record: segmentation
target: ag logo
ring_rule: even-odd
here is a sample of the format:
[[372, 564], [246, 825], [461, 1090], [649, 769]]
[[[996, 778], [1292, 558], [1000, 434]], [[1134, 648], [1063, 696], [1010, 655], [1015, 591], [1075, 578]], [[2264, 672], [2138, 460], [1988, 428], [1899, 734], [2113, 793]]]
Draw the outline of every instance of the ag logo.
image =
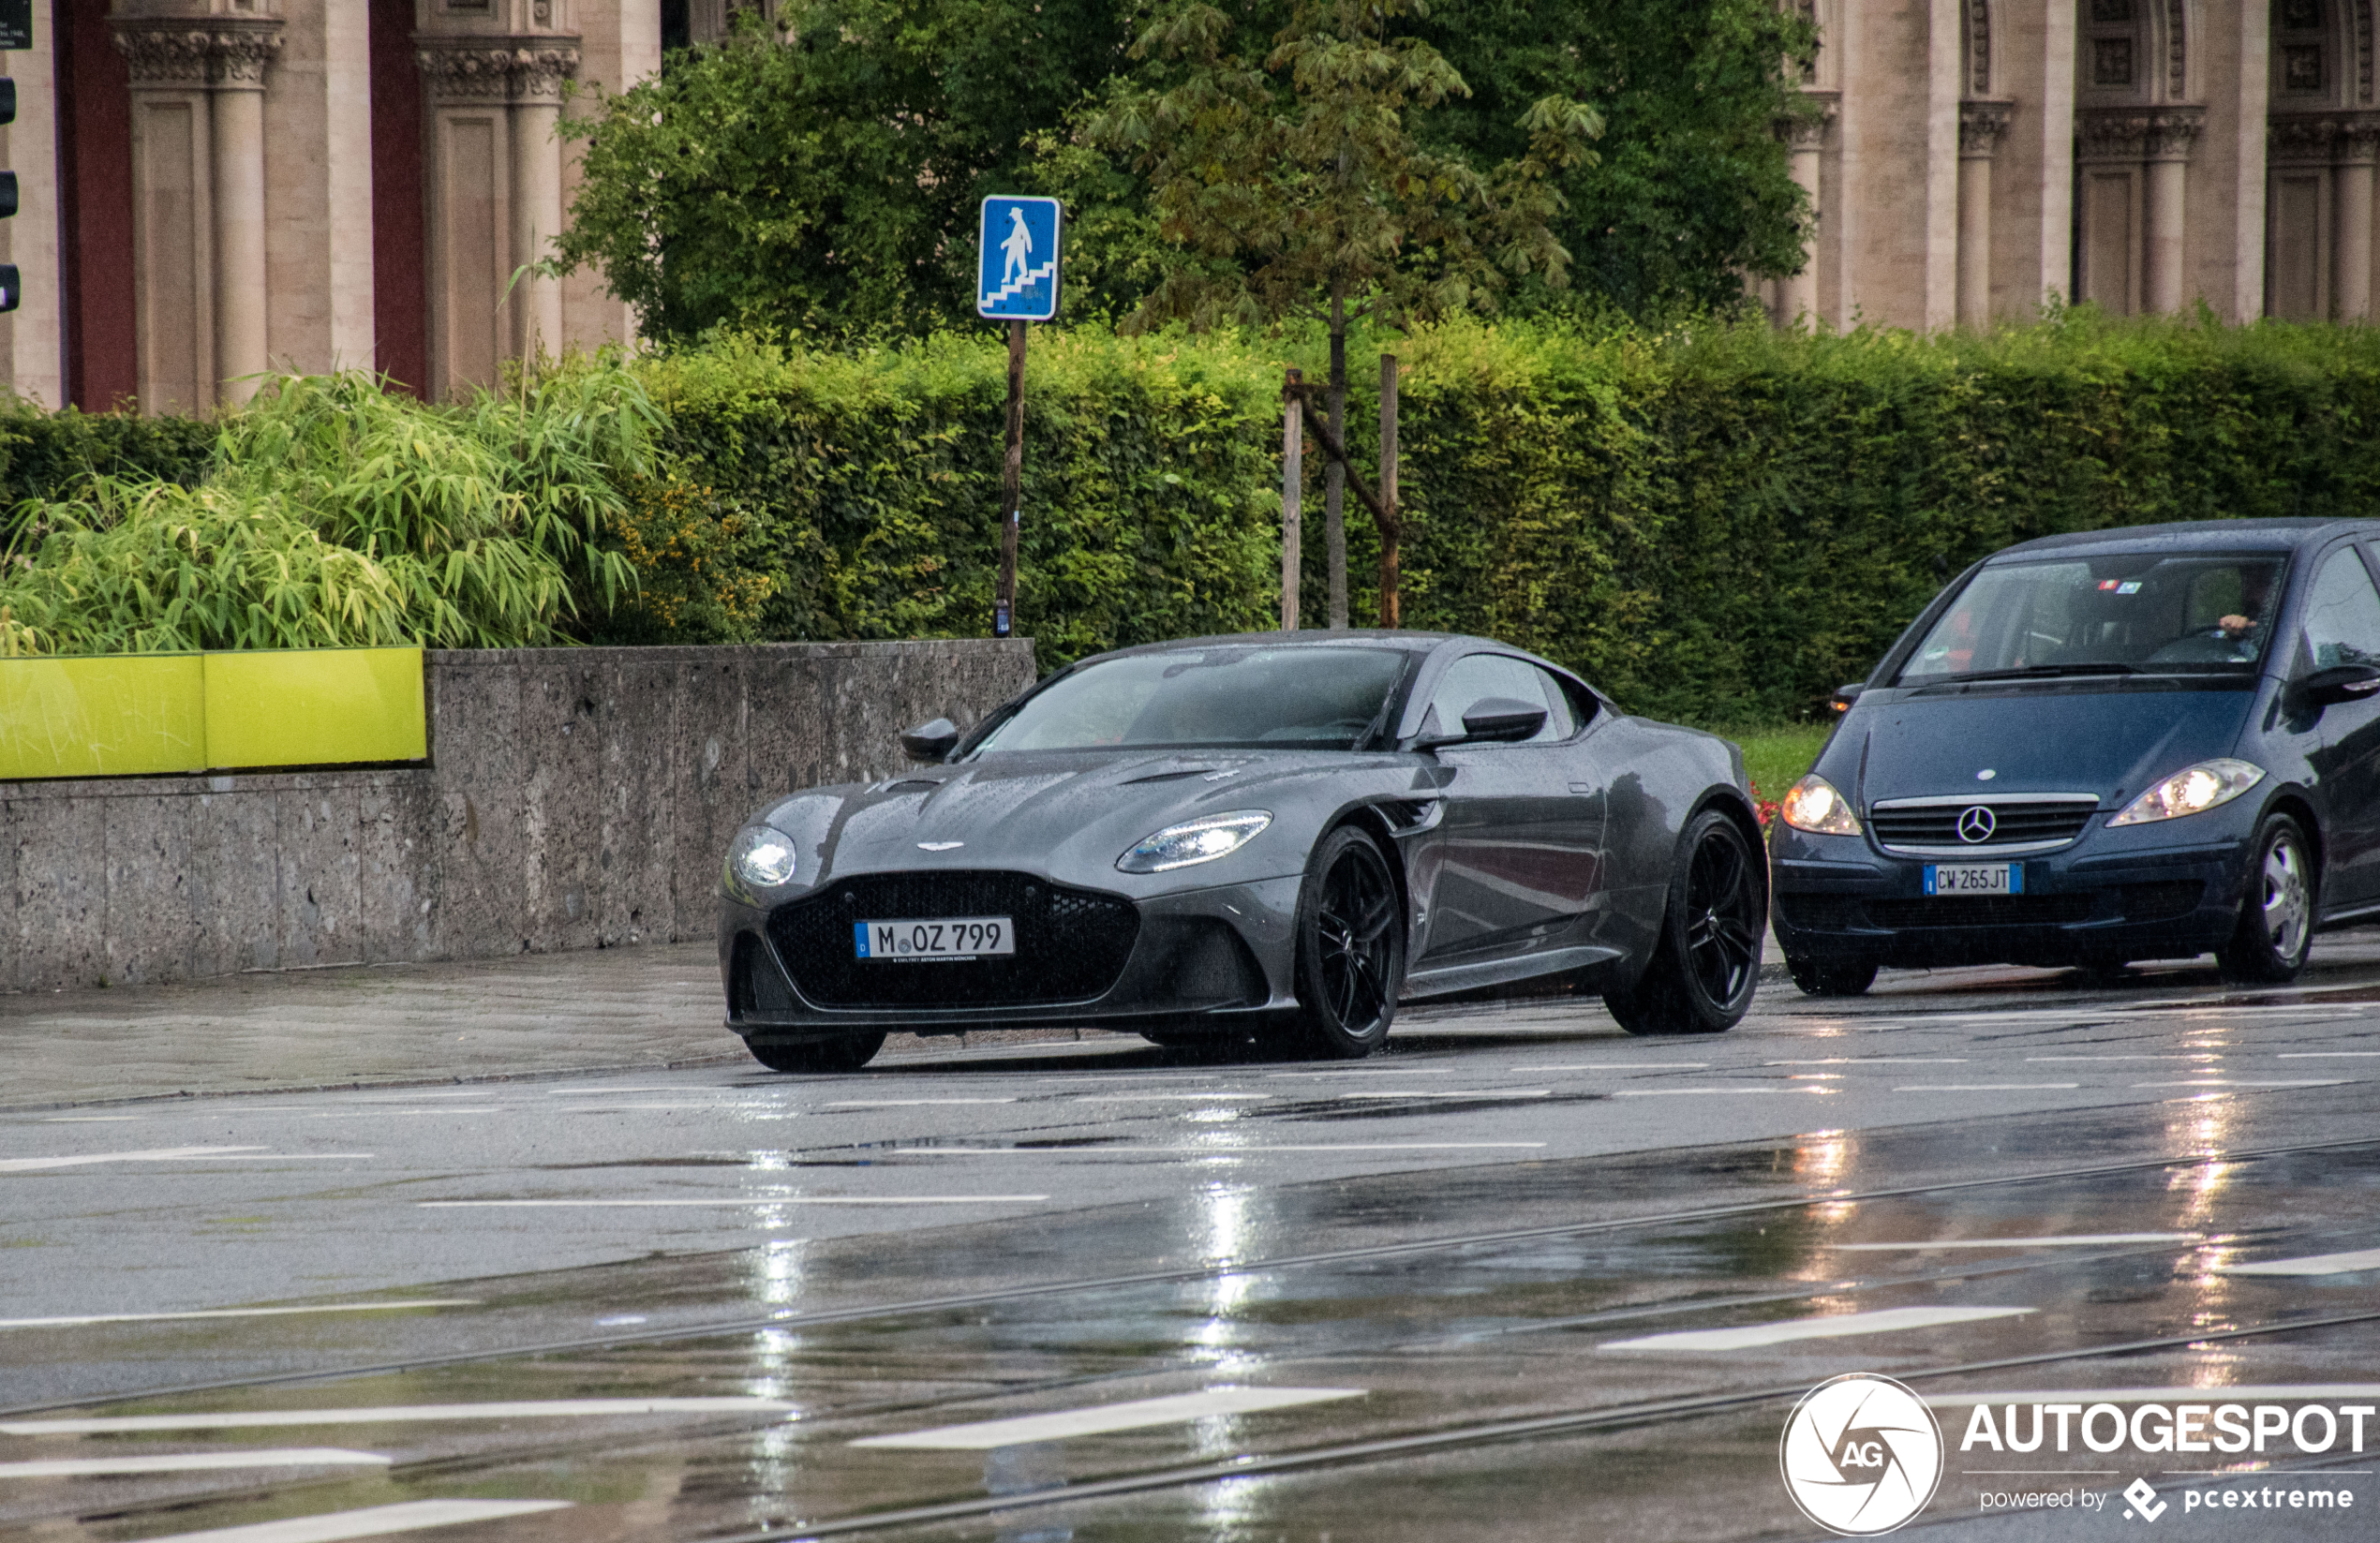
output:
[[1801, 1400], [1788, 1419], [1780, 1444], [1780, 1465], [1787, 1490], [1802, 1512], [1819, 1525], [1844, 1536], [1872, 1536], [1893, 1531], [1915, 1516], [1932, 1498], [1941, 1475], [1943, 1446], [1940, 1430], [1926, 1403], [1900, 1383], [1869, 1373], [1851, 1373], [1822, 1383]]

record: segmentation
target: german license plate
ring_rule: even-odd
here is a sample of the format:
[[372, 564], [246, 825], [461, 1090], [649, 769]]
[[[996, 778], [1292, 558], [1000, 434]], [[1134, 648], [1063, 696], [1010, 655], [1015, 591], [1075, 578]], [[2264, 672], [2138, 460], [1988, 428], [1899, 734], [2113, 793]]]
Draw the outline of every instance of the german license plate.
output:
[[1013, 956], [1016, 952], [1013, 928], [1008, 916], [921, 920], [860, 921], [854, 924], [857, 958], [903, 961], [962, 960], [989, 956]]
[[1964, 865], [1925, 865], [1923, 871], [1925, 894], [1935, 897], [2022, 895], [2022, 864]]

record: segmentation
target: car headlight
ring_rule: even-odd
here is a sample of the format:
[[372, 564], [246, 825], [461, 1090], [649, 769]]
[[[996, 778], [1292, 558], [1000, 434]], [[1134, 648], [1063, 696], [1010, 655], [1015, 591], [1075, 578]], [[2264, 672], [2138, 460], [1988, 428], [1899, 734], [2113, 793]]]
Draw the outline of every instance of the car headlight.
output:
[[727, 864], [730, 883], [766, 889], [781, 885], [793, 880], [797, 868], [796, 850], [791, 838], [768, 827], [748, 827], [739, 833], [731, 847]]
[[1244, 810], [1215, 815], [1168, 827], [1142, 839], [1118, 860], [1117, 867], [1123, 872], [1147, 874], [1167, 871], [1220, 858], [1239, 849], [1272, 823], [1272, 813], [1260, 810]]
[[2260, 782], [2268, 773], [2261, 767], [2239, 759], [2219, 758], [2194, 764], [2153, 784], [2107, 823], [2111, 827], [2158, 822], [2203, 812], [2229, 802]]
[[1792, 828], [1814, 833], [1848, 836], [1861, 835], [1862, 827], [1847, 800], [1824, 779], [1810, 773], [1788, 790], [1780, 805], [1780, 818]]

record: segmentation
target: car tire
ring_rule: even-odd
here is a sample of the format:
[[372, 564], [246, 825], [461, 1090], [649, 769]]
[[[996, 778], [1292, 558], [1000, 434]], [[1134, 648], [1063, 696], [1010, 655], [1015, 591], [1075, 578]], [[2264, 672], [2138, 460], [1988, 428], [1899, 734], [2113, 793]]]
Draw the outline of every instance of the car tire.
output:
[[1872, 985], [1880, 968], [1874, 961], [1835, 960], [1824, 961], [1788, 954], [1786, 960], [1789, 974], [1794, 985], [1807, 995], [1823, 998], [1855, 997], [1865, 994]]
[[880, 1050], [887, 1035], [883, 1031], [811, 1041], [765, 1043], [747, 1040], [747, 1048], [757, 1061], [773, 1071], [783, 1073], [830, 1074], [855, 1072], [865, 1066]]
[[1370, 835], [1354, 826], [1341, 826], [1327, 834], [1314, 850], [1302, 888], [1296, 924], [1296, 991], [1300, 1008], [1293, 1035], [1296, 1047], [1317, 1059], [1361, 1059], [1384, 1046], [1393, 1019], [1406, 960], [1404, 912], [1389, 856]]
[[2302, 969], [2310, 953], [2314, 912], [2314, 879], [2306, 835], [2294, 818], [2279, 813], [2268, 816], [2257, 831], [2243, 889], [2239, 927], [2229, 942], [2217, 950], [2218, 968], [2224, 980], [2243, 984], [2277, 984], [2291, 981]]
[[1718, 809], [1706, 809], [1690, 821], [1679, 843], [1659, 943], [1640, 977], [1627, 988], [1607, 993], [1603, 1001], [1614, 1019], [1631, 1035], [1655, 1035], [1721, 1032], [1734, 1026], [1749, 1008], [1759, 983], [1762, 942], [1766, 925], [1766, 869], [1757, 848], [1732, 818]]

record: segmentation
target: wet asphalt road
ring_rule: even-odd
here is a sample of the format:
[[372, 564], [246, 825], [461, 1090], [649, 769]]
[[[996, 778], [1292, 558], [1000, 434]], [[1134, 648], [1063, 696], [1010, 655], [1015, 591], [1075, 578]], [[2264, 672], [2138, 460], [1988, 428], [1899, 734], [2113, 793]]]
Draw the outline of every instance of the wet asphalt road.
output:
[[[271, 1543], [360, 1536], [357, 1511], [454, 1543], [840, 1535], [970, 1539], [1815, 1537], [1778, 1479], [1778, 1432], [1799, 1393], [1840, 1372], [1885, 1371], [1927, 1395], [1955, 1443], [1977, 1394], [2138, 1400], [2169, 1387], [2309, 1387], [2380, 1405], [2380, 966], [2325, 967], [2287, 992], [2229, 992], [2200, 969], [2145, 972], [2113, 991], [2030, 971], [1899, 976], [1857, 1003], [1821, 1003], [1772, 986], [1745, 1025], [1720, 1039], [1631, 1041], [1594, 1007], [1564, 1002], [1409, 1016], [1387, 1056], [1354, 1065], [1199, 1061], [1115, 1040], [911, 1054], [845, 1078], [781, 1077], [745, 1067], [84, 1106], [0, 1116], [0, 1534], [57, 1540], [190, 1537]], [[2108, 1496], [2139, 1476], [2170, 1493], [2313, 1468], [2362, 1508], [2270, 1516], [2168, 1507], [2154, 1531], [2179, 1537], [2370, 1536], [2380, 1503], [2380, 1421], [2360, 1451], [2205, 1458], [1953, 1452], [1924, 1525], [1998, 1539], [2094, 1536], [2126, 1525], [2121, 1506], [1984, 1517], [1979, 1495], [2016, 1485]]]

